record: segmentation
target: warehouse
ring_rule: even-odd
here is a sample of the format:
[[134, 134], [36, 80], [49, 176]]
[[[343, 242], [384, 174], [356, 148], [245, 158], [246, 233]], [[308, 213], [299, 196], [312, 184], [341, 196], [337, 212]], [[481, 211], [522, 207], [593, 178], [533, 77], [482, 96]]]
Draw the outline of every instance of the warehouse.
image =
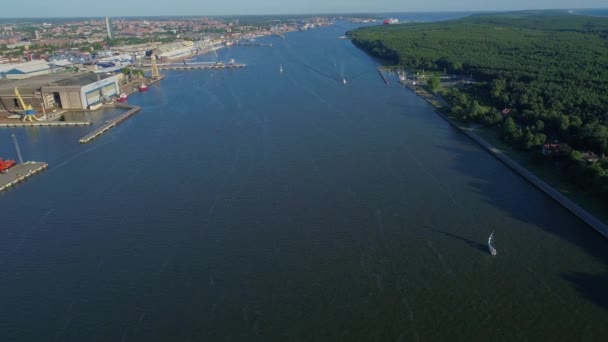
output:
[[98, 104], [105, 98], [116, 96], [120, 93], [119, 85], [119, 81], [122, 77], [122, 73], [110, 76], [106, 75], [87, 73], [79, 76], [58, 81], [40, 88], [45, 102], [45, 107], [57, 107], [65, 109], [87, 109], [92, 105]]
[[41, 75], [49, 74], [51, 72], [51, 68], [47, 62], [43, 60], [37, 60], [28, 62], [16, 64], [0, 65], [0, 79], [23, 79]]
[[22, 110], [21, 106], [15, 95], [14, 89], [18, 88], [25, 103], [33, 106], [35, 110], [42, 111], [41, 105], [43, 101], [45, 109], [61, 109], [82, 110], [87, 109], [91, 106], [101, 102], [106, 98], [117, 96], [120, 92], [119, 83], [124, 75], [120, 74], [113, 75], [88, 73], [72, 74], [66, 73], [62, 74], [53, 74], [34, 77], [24, 80], [6, 80], [0, 83], [0, 109], [11, 111]]

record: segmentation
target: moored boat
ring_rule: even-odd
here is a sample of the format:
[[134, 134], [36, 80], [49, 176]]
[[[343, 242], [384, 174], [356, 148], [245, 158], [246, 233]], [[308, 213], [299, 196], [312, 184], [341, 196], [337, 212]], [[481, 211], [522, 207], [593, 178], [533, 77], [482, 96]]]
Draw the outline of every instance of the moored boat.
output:
[[119, 102], [126, 102], [128, 98], [128, 95], [124, 93], [122, 93], [117, 99], [116, 101]]
[[139, 91], [142, 92], [144, 92], [148, 90], [148, 86], [144, 84], [141, 84], [139, 87]]

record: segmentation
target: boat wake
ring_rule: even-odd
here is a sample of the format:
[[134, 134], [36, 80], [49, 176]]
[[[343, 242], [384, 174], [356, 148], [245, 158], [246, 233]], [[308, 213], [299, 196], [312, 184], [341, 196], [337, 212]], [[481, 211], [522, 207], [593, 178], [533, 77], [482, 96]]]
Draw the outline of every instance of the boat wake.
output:
[[488, 239], [488, 248], [492, 256], [496, 256], [497, 255], [497, 251], [494, 245], [494, 232], [492, 232]]

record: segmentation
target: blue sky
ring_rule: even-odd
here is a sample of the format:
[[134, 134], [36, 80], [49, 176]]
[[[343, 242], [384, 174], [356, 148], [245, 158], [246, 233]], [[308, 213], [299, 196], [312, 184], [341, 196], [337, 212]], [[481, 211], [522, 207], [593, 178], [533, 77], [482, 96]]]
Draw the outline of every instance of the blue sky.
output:
[[410, 12], [433, 11], [471, 11], [561, 8], [607, 8], [608, 4], [607, 0], [414, 0], [173, 0], [167, 1], [147, 0], [95, 0], [91, 1], [65, 0], [2, 0], [0, 7], [0, 17], [6, 18], [17, 17], [62, 17], [81, 16], [85, 17], [171, 15], [229, 15], [252, 14], [275, 14], [369, 12]]

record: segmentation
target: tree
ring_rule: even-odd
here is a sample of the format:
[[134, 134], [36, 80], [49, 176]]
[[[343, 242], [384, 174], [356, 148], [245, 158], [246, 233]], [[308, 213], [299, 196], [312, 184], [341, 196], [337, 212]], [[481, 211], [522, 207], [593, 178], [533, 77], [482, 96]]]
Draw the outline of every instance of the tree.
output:
[[518, 136], [519, 130], [513, 119], [514, 118], [508, 117], [504, 122], [502, 126], [502, 134], [504, 139], [508, 141], [515, 141], [519, 138]]
[[440, 84], [440, 79], [438, 75], [436, 74], [435, 73], [432, 77], [427, 80], [427, 84], [430, 90], [433, 91], [437, 90], [439, 88]]

